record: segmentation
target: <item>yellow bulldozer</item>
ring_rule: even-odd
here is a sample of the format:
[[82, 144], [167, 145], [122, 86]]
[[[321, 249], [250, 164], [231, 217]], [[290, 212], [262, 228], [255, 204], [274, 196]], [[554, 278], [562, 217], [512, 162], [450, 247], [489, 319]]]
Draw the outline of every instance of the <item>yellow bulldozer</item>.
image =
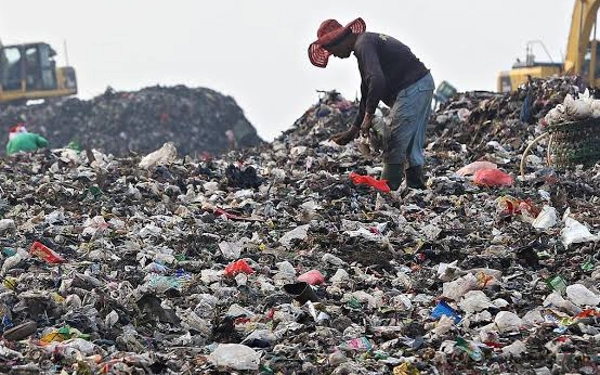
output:
[[[596, 25], [597, 13], [600, 6], [600, 0], [576, 0], [572, 16], [572, 20], [568, 39], [566, 55], [563, 62], [558, 63], [550, 62], [536, 62], [532, 50], [533, 44], [540, 41], [527, 42], [526, 62], [517, 61], [509, 71], [504, 71], [499, 74], [497, 81], [497, 92], [508, 92], [515, 91], [521, 85], [527, 82], [529, 75], [533, 78], [543, 78], [558, 75], [578, 75], [582, 80], [582, 84], [594, 88], [600, 88], [600, 51], [596, 37]], [[593, 31], [593, 38], [589, 40]]]
[[23, 104], [29, 100], [57, 98], [77, 94], [77, 82], [74, 68], [69, 66], [57, 67], [54, 59], [56, 53], [49, 44], [42, 42], [10, 45], [0, 45], [0, 104]]

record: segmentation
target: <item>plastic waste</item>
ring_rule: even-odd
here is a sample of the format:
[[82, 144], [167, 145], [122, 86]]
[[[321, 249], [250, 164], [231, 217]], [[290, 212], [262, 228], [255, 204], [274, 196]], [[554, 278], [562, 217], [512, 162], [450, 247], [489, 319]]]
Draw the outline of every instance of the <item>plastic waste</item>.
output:
[[447, 282], [443, 284], [443, 288], [442, 295], [453, 300], [457, 301], [468, 292], [479, 287], [479, 282], [476, 276], [471, 273], [469, 273], [451, 282]]
[[527, 349], [525, 345], [522, 341], [518, 340], [517, 340], [513, 342], [513, 343], [502, 348], [502, 351], [503, 355], [508, 356], [515, 358], [520, 358], [524, 352], [526, 352]]
[[243, 249], [243, 245], [236, 243], [228, 242], [222, 241], [224, 242], [219, 243], [219, 247], [223, 255], [226, 259], [238, 259], [240, 256]]
[[444, 301], [440, 301], [436, 306], [431, 313], [431, 318], [435, 320], [439, 319], [443, 316], [447, 316], [453, 319], [456, 324], [460, 322], [462, 318], [455, 309], [451, 307]]
[[364, 352], [369, 351], [373, 349], [373, 344], [368, 338], [364, 337], [354, 338], [346, 341], [339, 346], [339, 349], [350, 351]]
[[464, 339], [465, 338], [458, 337], [456, 340], [455, 347], [468, 354], [471, 359], [475, 361], [479, 361], [483, 360], [484, 356], [482, 350], [476, 345]]
[[0, 234], [3, 234], [16, 231], [16, 225], [13, 219], [1, 219], [0, 222]]
[[[142, 154], [122, 158], [92, 150], [93, 162], [86, 152], [69, 154], [54, 150], [0, 159], [3, 175], [0, 194], [0, 219], [14, 219], [17, 231], [0, 234], [0, 246], [7, 248], [0, 257], [4, 272], [0, 292], [0, 314], [4, 333], [26, 321], [37, 322], [36, 332], [21, 340], [0, 342], [1, 373], [30, 362], [37, 372], [131, 374], [145, 372], [302, 374], [306, 373], [351, 374], [408, 373], [531, 373], [545, 365], [553, 372], [593, 374], [597, 363], [594, 339], [600, 335], [598, 306], [576, 305], [568, 296], [566, 286], [580, 284], [596, 295], [600, 272], [594, 243], [572, 244], [566, 252], [561, 242], [562, 221], [546, 231], [533, 228], [536, 205], [554, 206], [560, 213], [568, 204], [594, 235], [597, 210], [593, 196], [598, 186], [598, 165], [567, 170], [552, 177], [558, 182], [552, 186], [544, 169], [547, 141], [537, 144], [538, 164], [528, 164], [528, 178], [516, 188], [481, 189], [452, 173], [480, 155], [511, 173], [521, 153], [538, 131], [518, 121], [522, 93], [504, 97], [493, 93], [465, 92], [434, 116], [428, 127], [429, 189], [386, 194], [342, 180], [351, 172], [377, 177], [381, 167], [365, 161], [354, 147], [338, 147], [323, 140], [346, 128], [348, 118], [335, 109], [317, 121], [312, 109], [281, 137], [250, 150], [236, 149], [223, 156], [212, 156], [177, 139], [175, 143], [193, 152], [170, 164], [146, 170], [137, 166]], [[52, 124], [52, 133], [65, 122], [80, 124], [79, 114], [113, 102], [136, 115], [123, 122], [122, 111], [103, 117], [103, 134], [94, 131], [89, 146], [106, 145], [104, 139], [136, 149], [140, 138], [132, 133], [137, 124], [149, 121], [143, 97], [119, 93], [81, 106], [72, 100], [43, 108], [50, 120], [38, 116], [32, 124]], [[180, 94], [169, 98], [160, 97], [152, 108], [169, 114], [163, 125], [149, 131], [159, 133], [176, 128], [191, 138], [207, 135], [204, 128], [188, 121], [210, 108]], [[242, 344], [265, 356], [254, 371], [216, 366], [207, 358], [221, 342]], [[573, 90], [571, 76], [533, 81], [534, 119], [563, 99], [565, 90]], [[27, 254], [35, 235], [69, 262], [56, 267]], [[284, 286], [298, 283], [298, 274], [317, 269], [327, 281], [314, 287], [305, 282], [290, 294]], [[521, 326], [501, 331], [494, 320], [501, 309], [521, 316]], [[225, 277], [225, 267], [243, 258], [255, 273]], [[61, 349], [68, 339], [86, 339], [95, 345], [89, 357], [76, 348]], [[364, 337], [374, 346], [371, 350], [340, 350], [337, 346]], [[40, 339], [68, 325], [82, 333], [68, 332], [47, 343]], [[461, 107], [469, 108], [473, 121], [467, 128], [456, 117]], [[430, 317], [441, 299], [452, 309], [434, 320]], [[543, 283], [561, 275], [562, 296]], [[15, 106], [10, 109], [34, 116], [38, 106]], [[321, 301], [301, 300], [302, 292], [312, 292]], [[217, 136], [206, 141], [216, 145], [227, 128], [219, 128]], [[509, 192], [518, 202], [500, 208]], [[457, 336], [465, 339], [467, 351], [455, 347]], [[71, 120], [56, 122], [52, 110]], [[442, 127], [434, 121], [441, 114], [446, 118]], [[293, 230], [290, 242], [279, 240]], [[500, 220], [504, 209], [512, 220]]]
[[244, 259], [241, 259], [231, 263], [226, 267], [225, 266], [224, 275], [226, 277], [233, 277], [240, 273], [250, 274], [254, 273], [254, 271], [250, 266]]
[[455, 324], [455, 320], [454, 317], [447, 315], [442, 315], [436, 325], [432, 332], [433, 333], [438, 336], [442, 336], [446, 334], [450, 331], [451, 331]]
[[591, 101], [589, 98], [589, 92], [586, 90], [585, 94], [581, 94], [576, 100], [570, 93], [566, 95], [563, 103], [566, 115], [575, 120], [584, 119], [590, 117], [592, 113], [591, 106]]
[[5, 274], [12, 269], [17, 267], [23, 260], [29, 258], [29, 254], [27, 252], [21, 251], [17, 251], [15, 254], [5, 259], [1, 269], [2, 270], [2, 274]]
[[445, 282], [449, 282], [457, 278], [460, 274], [460, 269], [457, 265], [458, 261], [454, 261], [451, 263], [440, 263], [438, 267], [437, 274], [439, 279]]
[[592, 241], [597, 241], [599, 237], [591, 234], [588, 228], [576, 220], [568, 216], [565, 220], [565, 227], [561, 230], [562, 242], [567, 248], [572, 244], [582, 243]]
[[306, 282], [307, 283], [311, 285], [318, 285], [322, 284], [325, 280], [324, 276], [320, 271], [316, 270], [312, 270], [298, 276], [298, 281]]
[[541, 211], [535, 219], [533, 223], [533, 227], [540, 230], [546, 230], [550, 228], [555, 226], [558, 222], [558, 217], [557, 212], [555, 208], [550, 206], [544, 205]]
[[365, 184], [370, 186], [382, 192], [386, 193], [391, 192], [390, 188], [387, 184], [387, 180], [379, 180], [370, 176], [364, 176], [360, 175], [355, 172], [351, 172], [349, 177], [354, 184]]
[[597, 306], [600, 302], [600, 297], [581, 284], [573, 284], [566, 287], [566, 294], [567, 298], [577, 305], [582, 306]]
[[245, 345], [237, 344], [219, 344], [215, 350], [210, 354], [208, 358], [211, 363], [220, 368], [231, 370], [243, 371], [245, 370], [254, 371], [259, 369], [260, 359], [260, 355], [253, 349]]
[[514, 180], [511, 176], [499, 169], [478, 169], [474, 174], [473, 178], [473, 182], [477, 185], [491, 187], [505, 186], [509, 186], [513, 184]]
[[334, 275], [329, 278], [330, 283], [341, 283], [350, 280], [350, 276], [346, 270], [342, 269], [338, 269]]
[[91, 342], [86, 340], [82, 338], [74, 338], [62, 342], [54, 347], [54, 352], [63, 354], [70, 358], [70, 354], [75, 354], [71, 349], [77, 350], [84, 355], [93, 355], [96, 349], [96, 345]]
[[457, 175], [462, 177], [473, 174], [479, 170], [484, 169], [497, 169], [497, 165], [494, 163], [487, 161], [475, 161], [461, 168], [457, 171], [456, 172]]
[[301, 225], [286, 233], [278, 240], [282, 245], [287, 247], [290, 246], [293, 240], [305, 240], [308, 235], [308, 231], [310, 227], [310, 224]]
[[516, 314], [512, 312], [508, 311], [501, 311], [495, 316], [494, 322], [499, 331], [503, 333], [508, 332], [517, 332], [521, 329], [522, 322], [521, 318]]
[[49, 248], [38, 241], [34, 241], [30, 248], [30, 255], [42, 259], [48, 263], [55, 264], [64, 263], [65, 259], [57, 253]]
[[559, 294], [563, 294], [566, 291], [567, 285], [566, 281], [559, 275], [557, 275], [553, 277], [548, 279], [547, 282], [549, 288], [559, 293]]
[[161, 148], [147, 155], [142, 158], [139, 164], [140, 168], [149, 169], [155, 168], [161, 165], [168, 165], [174, 161], [177, 157], [177, 150], [173, 142], [165, 142]]
[[487, 297], [483, 291], [475, 290], [473, 291], [468, 291], [465, 295], [458, 303], [459, 308], [466, 312], [472, 313], [481, 311], [491, 307], [495, 307], [491, 300]]
[[513, 197], [509, 195], [505, 195], [496, 199], [497, 205], [497, 210], [500, 217], [507, 217], [511, 216], [516, 215], [528, 216], [532, 220], [538, 216], [539, 211], [531, 201], [532, 200], [526, 199], [524, 200]]

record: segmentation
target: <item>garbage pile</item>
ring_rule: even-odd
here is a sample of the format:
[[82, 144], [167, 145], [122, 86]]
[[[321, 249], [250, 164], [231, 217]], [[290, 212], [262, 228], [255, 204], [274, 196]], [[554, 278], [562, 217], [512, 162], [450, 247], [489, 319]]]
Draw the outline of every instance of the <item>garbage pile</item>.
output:
[[556, 77], [547, 79], [533, 79], [528, 85], [520, 87], [517, 91], [509, 94], [502, 94], [478, 91], [459, 93], [437, 111], [429, 128], [428, 137], [434, 142], [431, 146], [438, 150], [458, 150], [462, 147], [467, 147], [476, 159], [483, 155], [489, 147], [488, 142], [496, 142], [516, 152], [523, 152], [527, 145], [527, 141], [535, 132], [537, 126], [550, 110], [558, 104], [562, 103], [567, 95], [575, 95], [580, 91], [577, 78], [573, 77]]
[[352, 118], [353, 104], [338, 96], [315, 103], [289, 130], [272, 143], [210, 159], [184, 158], [171, 142], [145, 156], [117, 157], [94, 150], [86, 153], [64, 148], [0, 159], [0, 244], [2, 251], [0, 298], [3, 334], [0, 344], [0, 371], [11, 374], [41, 373], [166, 374], [197, 373], [328, 374], [597, 374], [600, 369], [600, 258], [598, 253], [599, 225], [600, 167], [557, 174], [542, 163], [530, 163], [525, 178], [517, 178], [519, 152], [501, 147], [484, 149], [486, 160], [471, 161], [473, 154], [469, 149], [428, 149], [428, 190], [376, 190], [379, 169], [376, 158], [361, 153], [354, 143], [341, 147], [329, 141], [329, 135], [345, 128], [344, 120]]
[[[155, 150], [171, 140], [183, 155], [199, 156], [203, 153], [218, 154], [237, 147], [249, 147], [258, 145], [262, 142], [255, 129], [245, 117], [243, 111], [232, 98], [206, 88], [190, 88], [181, 85], [172, 87], [155, 86], [132, 92], [118, 92], [109, 88], [105, 93], [90, 100], [70, 98], [55, 102], [6, 108], [0, 112], [0, 123], [7, 131], [1, 136], [6, 145], [8, 129], [19, 122], [25, 122], [28, 131], [38, 133], [46, 137], [54, 148], [64, 147], [73, 142], [84, 148], [94, 148], [113, 155], [124, 156], [134, 153], [144, 154]], [[229, 139], [226, 133], [230, 129], [233, 133], [233, 139]]]

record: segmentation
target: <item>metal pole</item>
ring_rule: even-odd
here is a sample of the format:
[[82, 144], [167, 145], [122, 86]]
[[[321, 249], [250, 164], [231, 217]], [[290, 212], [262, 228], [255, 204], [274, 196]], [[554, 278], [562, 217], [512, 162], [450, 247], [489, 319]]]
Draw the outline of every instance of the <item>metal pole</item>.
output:
[[70, 66], [69, 65], [68, 53], [67, 46], [66, 38], [63, 42], [64, 53], [65, 55], [65, 60], [66, 66]]

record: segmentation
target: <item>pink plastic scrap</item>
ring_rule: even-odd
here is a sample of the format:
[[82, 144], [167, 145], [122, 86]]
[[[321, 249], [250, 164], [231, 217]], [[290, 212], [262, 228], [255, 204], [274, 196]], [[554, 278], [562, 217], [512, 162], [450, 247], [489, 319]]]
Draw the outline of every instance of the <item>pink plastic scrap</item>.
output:
[[472, 163], [459, 169], [456, 173], [457, 175], [462, 177], [473, 174], [479, 170], [484, 169], [497, 169], [497, 165], [494, 163], [487, 161], [476, 161]]

